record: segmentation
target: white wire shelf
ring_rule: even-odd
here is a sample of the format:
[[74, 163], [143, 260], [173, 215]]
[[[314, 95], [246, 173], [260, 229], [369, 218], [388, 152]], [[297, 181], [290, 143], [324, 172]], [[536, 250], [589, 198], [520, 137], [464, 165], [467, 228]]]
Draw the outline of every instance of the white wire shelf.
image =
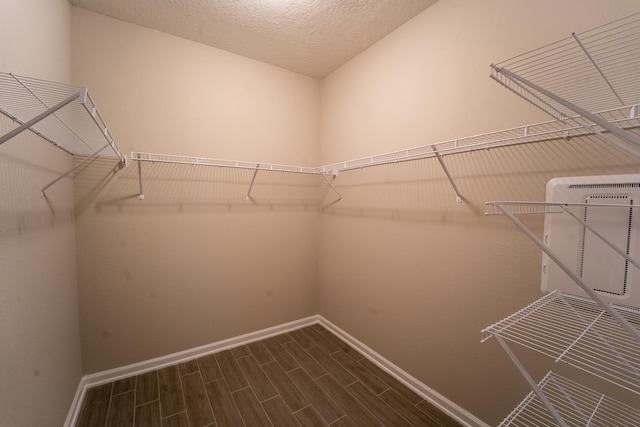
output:
[[[640, 426], [640, 409], [629, 406], [571, 380], [562, 377], [554, 373], [550, 372], [537, 384], [568, 426], [574, 427], [583, 426]], [[501, 422], [500, 427], [512, 426], [517, 427], [545, 426], [556, 425], [556, 422], [533, 391]]]
[[503, 209], [510, 213], [515, 215], [530, 214], [551, 214], [567, 212], [565, 208], [572, 207], [604, 207], [609, 208], [616, 207], [629, 209], [630, 208], [638, 208], [640, 205], [628, 204], [617, 204], [577, 203], [565, 203], [543, 202], [521, 201], [487, 201], [485, 204], [487, 209], [484, 215], [504, 215]]
[[[16, 129], [0, 137], [0, 145], [13, 137], [13, 133], [23, 126], [58, 147], [73, 155], [90, 156], [109, 148], [113, 155], [124, 163], [126, 159], [120, 151], [93, 101], [85, 87], [78, 87], [6, 73], [0, 73], [0, 112], [12, 119], [16, 124]], [[35, 122], [27, 126], [31, 122]]]
[[144, 200], [142, 162], [174, 164], [196, 166], [211, 166], [236, 169], [253, 170], [253, 175], [248, 183], [248, 187], [245, 197], [247, 200], [254, 201], [251, 194], [258, 172], [276, 172], [291, 173], [320, 176], [326, 182], [327, 186], [335, 192], [338, 198], [334, 203], [342, 200], [342, 196], [334, 186], [331, 180], [316, 168], [251, 162], [198, 157], [161, 154], [137, 152], [132, 152], [131, 157], [132, 161], [137, 161], [138, 165], [139, 192], [138, 199]]
[[[640, 67], [640, 12], [629, 16], [578, 34], [575, 33], [564, 39], [493, 65], [493, 77], [506, 84], [511, 84], [499, 70], [506, 69], [590, 111], [597, 111], [637, 103], [640, 98], [640, 86], [637, 82], [637, 71]], [[533, 103], [544, 102], [546, 107], [552, 108], [554, 117], [560, 119], [559, 112], [565, 116], [571, 116], [568, 110], [562, 105], [535, 92], [521, 90], [520, 94]]]
[[[637, 79], [637, 70], [640, 66], [640, 12], [579, 34], [573, 33], [570, 37], [493, 65], [491, 77], [500, 84], [555, 118], [568, 124], [594, 129], [600, 137], [635, 155], [640, 157], [640, 137], [627, 131], [621, 126], [602, 121], [592, 112], [630, 105], [637, 105], [640, 100], [640, 86]], [[638, 108], [633, 106], [632, 117], [639, 115]]]
[[318, 174], [319, 172], [317, 168], [297, 166], [282, 165], [242, 161], [186, 156], [171, 155], [140, 152], [131, 152], [131, 161], [138, 161], [179, 164], [224, 167], [266, 171], [273, 171], [312, 174]]
[[[594, 134], [598, 128], [593, 122], [589, 122], [590, 127], [586, 128], [580, 124], [557, 120], [543, 122], [496, 131], [407, 149], [326, 165], [317, 168], [324, 173], [329, 173], [333, 171], [342, 171], [398, 162], [434, 157], [436, 153], [444, 155], [495, 148], [504, 146], [564, 139]], [[634, 129], [640, 127], [640, 105], [636, 104], [628, 106], [616, 107], [595, 113], [599, 118], [627, 130]], [[573, 115], [574, 120], [578, 120], [581, 116]]]
[[[512, 145], [566, 139], [595, 134], [594, 129], [581, 126], [570, 126], [557, 120], [543, 122], [427, 145], [322, 166], [310, 167], [197, 157], [143, 152], [131, 152], [131, 160], [141, 162], [173, 163], [177, 164], [211, 166], [246, 169], [257, 171], [275, 171], [321, 175], [341, 201], [342, 197], [327, 176], [331, 175], [335, 176], [342, 171], [364, 168], [393, 163], [436, 157], [454, 189], [457, 203], [461, 201], [462, 196], [446, 166], [442, 159], [444, 155], [488, 149]], [[640, 115], [635, 114], [639, 106], [626, 106], [597, 113], [602, 119], [627, 129], [640, 128]], [[140, 199], [144, 198], [141, 190]]]
[[[640, 395], [640, 343], [619, 325], [598, 303], [586, 298], [557, 291], [553, 291], [528, 306], [499, 322], [482, 330], [483, 342], [494, 336], [498, 336], [507, 341], [515, 343], [538, 352], [552, 358], [557, 362], [562, 361]], [[640, 330], [640, 310], [612, 304], [613, 308], [635, 328]]]
[[[226, 167], [249, 169], [270, 170], [286, 172], [317, 174], [334, 174], [338, 172], [386, 164], [434, 157], [438, 154], [443, 155], [495, 148], [504, 146], [547, 141], [590, 135], [594, 133], [581, 126], [570, 126], [557, 120], [552, 120], [533, 124], [426, 145], [315, 167], [310, 167], [232, 160], [140, 152], [131, 152], [131, 160]], [[603, 111], [597, 114], [604, 119], [628, 129], [640, 128], [640, 114], [635, 113], [640, 106], [627, 106]]]

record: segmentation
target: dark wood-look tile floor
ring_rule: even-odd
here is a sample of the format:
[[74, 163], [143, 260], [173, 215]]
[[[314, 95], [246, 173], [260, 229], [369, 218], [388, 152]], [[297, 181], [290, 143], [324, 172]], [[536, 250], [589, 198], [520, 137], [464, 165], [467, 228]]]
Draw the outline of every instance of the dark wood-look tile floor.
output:
[[402, 384], [320, 325], [316, 324], [294, 331], [179, 364], [89, 389], [86, 394], [76, 427], [257, 427], [261, 426], [278, 427], [408, 426], [459, 427], [458, 423]]

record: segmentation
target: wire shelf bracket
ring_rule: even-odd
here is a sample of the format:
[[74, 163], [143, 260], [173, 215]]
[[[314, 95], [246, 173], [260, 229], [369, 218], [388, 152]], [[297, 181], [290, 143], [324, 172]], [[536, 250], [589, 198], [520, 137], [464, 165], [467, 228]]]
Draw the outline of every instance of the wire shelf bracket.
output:
[[456, 202], [461, 204], [462, 197], [460, 192], [454, 180], [442, 158], [435, 145], [432, 145], [431, 147], [438, 161], [449, 181], [456, 195]]

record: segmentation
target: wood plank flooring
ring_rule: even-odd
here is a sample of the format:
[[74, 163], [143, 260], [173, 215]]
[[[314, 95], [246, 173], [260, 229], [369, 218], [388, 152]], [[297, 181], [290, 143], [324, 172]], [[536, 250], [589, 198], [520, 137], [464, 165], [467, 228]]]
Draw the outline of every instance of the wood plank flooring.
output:
[[301, 329], [190, 361], [92, 388], [87, 391], [76, 427], [282, 427], [424, 426], [437, 427], [461, 427], [458, 423], [402, 384], [320, 325], [312, 325]]

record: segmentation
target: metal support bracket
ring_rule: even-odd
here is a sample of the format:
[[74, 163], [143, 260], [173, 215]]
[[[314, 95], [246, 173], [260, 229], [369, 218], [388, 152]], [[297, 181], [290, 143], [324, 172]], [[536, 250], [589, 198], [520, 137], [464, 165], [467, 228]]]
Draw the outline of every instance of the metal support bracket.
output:
[[17, 135], [30, 128], [35, 124], [39, 122], [77, 99], [83, 97], [87, 91], [85, 87], [82, 87], [78, 92], [70, 96], [66, 99], [57, 104], [19, 126], [1, 137], [0, 138], [0, 145]]
[[86, 163], [98, 156], [99, 153], [111, 145], [107, 144], [93, 153], [92, 155], [86, 158], [81, 162], [57, 178], [47, 184], [42, 188], [40, 193], [41, 197], [45, 197], [45, 191], [52, 186], [73, 172], [81, 167]]
[[[330, 205], [332, 205], [339, 202], [343, 200], [342, 196], [335, 187], [332, 182], [328, 179], [324, 173], [323, 173], [318, 169], [316, 169], [316, 172], [321, 176], [322, 176], [332, 190], [338, 195], [338, 199], [330, 203]], [[334, 179], [337, 174], [334, 174]]]
[[616, 91], [611, 83], [607, 78], [602, 70], [591, 55], [586, 48], [582, 43], [578, 37], [576, 33], [572, 33], [573, 38], [585, 54], [591, 63], [598, 72], [623, 107], [625, 104], [622, 99]]
[[542, 402], [559, 426], [568, 427], [562, 418], [558, 413], [555, 408], [547, 398], [538, 385], [530, 375], [526, 369], [507, 344], [499, 335], [493, 335], [506, 353], [511, 359], [529, 385], [537, 396]]
[[143, 161], [139, 160], [137, 161], [138, 167], [139, 186], [139, 190], [138, 199], [140, 200], [144, 200], [144, 195], [142, 183], [142, 169], [141, 165]]
[[251, 191], [255, 181], [258, 171], [260, 167], [260, 164], [257, 164], [252, 177], [249, 188], [245, 197], [246, 197], [246, 200], [251, 201], [253, 201], [253, 199], [250, 195]]
[[432, 145], [431, 147], [442, 168], [446, 175], [456, 195], [456, 202], [461, 204], [462, 198], [457, 186], [454, 181], [440, 154], [437, 150], [436, 146]]

